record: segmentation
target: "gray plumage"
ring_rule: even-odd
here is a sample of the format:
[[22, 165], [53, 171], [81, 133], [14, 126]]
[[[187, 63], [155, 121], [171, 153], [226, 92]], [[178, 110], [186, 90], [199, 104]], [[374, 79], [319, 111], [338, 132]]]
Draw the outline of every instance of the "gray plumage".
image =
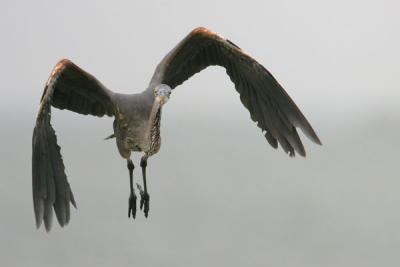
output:
[[120, 94], [110, 91], [95, 78], [67, 59], [61, 60], [55, 67], [46, 84], [41, 100], [32, 141], [32, 179], [34, 208], [37, 228], [43, 221], [47, 232], [51, 227], [53, 208], [60, 225], [63, 226], [70, 221], [70, 202], [76, 207], [75, 201], [64, 171], [64, 166], [54, 130], [50, 124], [51, 106], [61, 109], [67, 109], [84, 115], [105, 116], [114, 116], [113, 133], [109, 138], [115, 137], [118, 149], [122, 157], [127, 159], [131, 182], [131, 193], [128, 214], [135, 218], [136, 210], [136, 197], [132, 183], [133, 164], [130, 158], [132, 151], [144, 152], [141, 164], [144, 181], [144, 192], [138, 184], [142, 199], [140, 205], [144, 207], [146, 218], [149, 210], [149, 197], [147, 192], [145, 170], [147, 163], [147, 158], [159, 151], [161, 143], [160, 130], [162, 107], [167, 101], [172, 90], [196, 73], [211, 65], [218, 65], [224, 67], [240, 96], [241, 102], [249, 110], [251, 118], [263, 132], [269, 144], [276, 149], [280, 143], [283, 150], [293, 157], [297, 153], [305, 157], [305, 150], [296, 129], [300, 128], [307, 137], [317, 144], [322, 144], [309, 123], [294, 102], [271, 74], [260, 64], [232, 42], [205, 28], [197, 28], [179, 43], [158, 65], [147, 89], [138, 94]]

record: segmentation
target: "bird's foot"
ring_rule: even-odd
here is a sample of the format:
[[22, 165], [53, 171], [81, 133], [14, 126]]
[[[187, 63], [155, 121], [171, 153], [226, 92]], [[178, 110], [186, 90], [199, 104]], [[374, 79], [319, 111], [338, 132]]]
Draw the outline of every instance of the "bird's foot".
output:
[[135, 194], [130, 194], [129, 201], [128, 214], [128, 216], [129, 218], [132, 214], [132, 218], [135, 219], [136, 215], [136, 202], [137, 198]]
[[145, 217], [147, 218], [148, 217], [149, 209], [149, 205], [150, 197], [148, 193], [144, 191], [140, 185], [138, 184], [137, 183], [137, 187], [140, 192], [141, 199], [140, 202], [140, 207], [141, 211], [143, 209]]

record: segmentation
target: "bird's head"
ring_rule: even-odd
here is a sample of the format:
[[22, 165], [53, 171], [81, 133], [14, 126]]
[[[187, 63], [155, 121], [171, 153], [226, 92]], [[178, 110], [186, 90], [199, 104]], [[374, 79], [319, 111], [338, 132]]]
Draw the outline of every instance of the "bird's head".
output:
[[172, 89], [167, 85], [163, 84], [159, 84], [154, 88], [154, 92], [156, 100], [157, 101], [162, 105], [166, 103], [169, 99]]

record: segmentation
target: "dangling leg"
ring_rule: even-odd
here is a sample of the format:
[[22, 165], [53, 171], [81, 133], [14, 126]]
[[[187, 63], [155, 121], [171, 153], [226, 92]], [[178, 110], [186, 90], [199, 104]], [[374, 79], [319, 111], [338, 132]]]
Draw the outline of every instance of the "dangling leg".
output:
[[138, 183], [137, 186], [140, 192], [141, 197], [140, 204], [140, 208], [141, 210], [144, 206], [144, 213], [146, 218], [148, 217], [149, 207], [149, 202], [150, 198], [148, 193], [147, 190], [146, 175], [147, 159], [147, 155], [146, 155], [141, 158], [141, 161], [140, 165], [142, 169], [142, 172], [144, 189], [143, 191], [141, 187]]
[[133, 175], [134, 165], [131, 159], [128, 159], [127, 162], [127, 166], [129, 171], [130, 181], [130, 192], [129, 203], [128, 212], [128, 216], [129, 218], [132, 213], [132, 218], [135, 219], [136, 213], [136, 200], [137, 198], [134, 191], [133, 184]]

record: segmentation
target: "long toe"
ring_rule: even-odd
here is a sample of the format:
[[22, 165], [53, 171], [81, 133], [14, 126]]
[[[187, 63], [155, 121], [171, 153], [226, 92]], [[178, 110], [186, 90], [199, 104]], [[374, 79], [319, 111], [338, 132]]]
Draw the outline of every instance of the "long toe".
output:
[[142, 210], [145, 202], [144, 199], [143, 195], [142, 197], [141, 195], [140, 206], [140, 210]]
[[134, 220], [136, 216], [136, 202], [137, 198], [135, 194], [131, 194], [129, 198], [128, 216], [129, 218], [131, 214]]
[[137, 184], [137, 187], [140, 192], [141, 199], [140, 200], [140, 210], [143, 210], [146, 218], [148, 217], [149, 207], [149, 205], [150, 197], [148, 193], [142, 189], [141, 185]]

